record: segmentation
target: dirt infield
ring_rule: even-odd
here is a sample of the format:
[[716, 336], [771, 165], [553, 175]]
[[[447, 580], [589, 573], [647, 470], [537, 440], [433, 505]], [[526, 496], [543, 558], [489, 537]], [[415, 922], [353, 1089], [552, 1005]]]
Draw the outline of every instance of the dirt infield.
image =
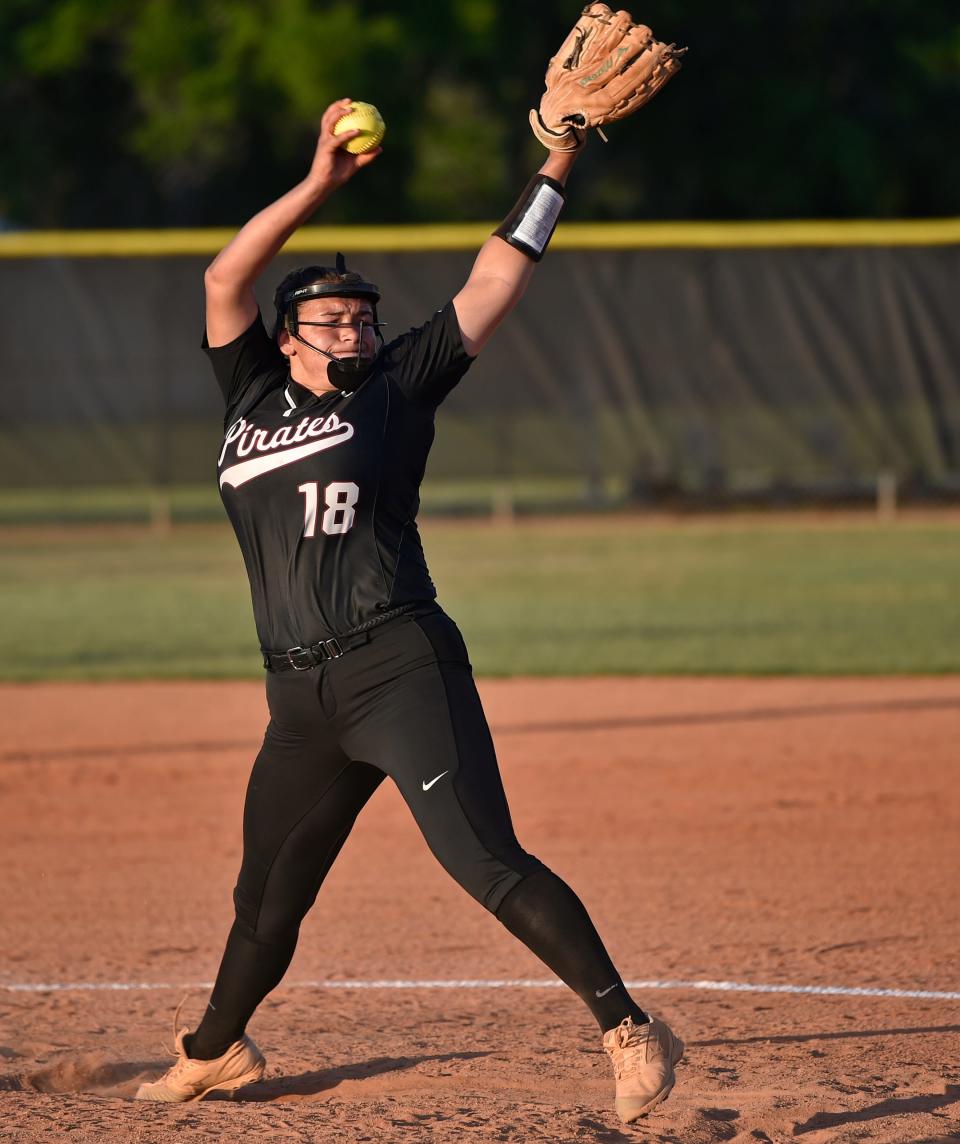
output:
[[[187, 1019], [199, 1016], [229, 923], [244, 782], [265, 718], [260, 684], [25, 685], [1, 687], [0, 804], [0, 1141], [136, 1141], [567, 1140], [889, 1142], [960, 1141], [960, 925], [956, 892], [960, 849], [960, 678], [868, 680], [622, 680], [483, 683], [519, 839], [579, 891], [627, 980], [650, 982], [633, 993], [685, 1037], [689, 1051], [671, 1099], [637, 1127], [621, 1127], [612, 1109], [613, 1081], [591, 1016], [566, 989], [517, 985], [552, 976], [439, 870], [394, 788], [385, 783], [361, 818], [306, 924], [288, 980], [261, 1008], [249, 1029], [268, 1057], [268, 1078], [236, 1099], [169, 1108], [131, 1103], [136, 1084], [166, 1068], [173, 1008], [188, 990]], [[813, 986], [809, 993], [759, 992], [763, 985]], [[895, 996], [895, 990], [955, 996]]]

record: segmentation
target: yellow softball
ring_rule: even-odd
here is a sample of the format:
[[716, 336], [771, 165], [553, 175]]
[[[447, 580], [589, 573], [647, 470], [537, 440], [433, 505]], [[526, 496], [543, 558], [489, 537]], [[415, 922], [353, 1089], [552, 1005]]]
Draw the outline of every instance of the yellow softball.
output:
[[339, 118], [332, 129], [335, 136], [347, 131], [358, 130], [362, 132], [342, 145], [343, 149], [354, 154], [361, 154], [374, 149], [379, 145], [385, 134], [385, 123], [378, 109], [373, 104], [362, 102], [352, 102], [350, 111]]

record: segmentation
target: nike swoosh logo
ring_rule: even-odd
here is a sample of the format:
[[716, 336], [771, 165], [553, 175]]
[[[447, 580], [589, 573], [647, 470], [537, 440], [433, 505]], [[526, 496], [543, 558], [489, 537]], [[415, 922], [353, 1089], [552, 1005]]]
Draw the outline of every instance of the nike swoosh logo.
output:
[[319, 440], [267, 455], [257, 457], [239, 463], [224, 469], [220, 476], [219, 482], [221, 489], [225, 484], [236, 488], [250, 480], [267, 472], [293, 463], [338, 445], [353, 436], [353, 425], [344, 422], [339, 433], [326, 436]]
[[598, 998], [601, 998], [605, 996], [615, 988], [618, 986], [615, 984], [602, 991], [596, 990], [594, 995]]
[[443, 772], [437, 776], [429, 782], [422, 782], [422, 787], [423, 791], [427, 791], [441, 778], [449, 772], [448, 770]]

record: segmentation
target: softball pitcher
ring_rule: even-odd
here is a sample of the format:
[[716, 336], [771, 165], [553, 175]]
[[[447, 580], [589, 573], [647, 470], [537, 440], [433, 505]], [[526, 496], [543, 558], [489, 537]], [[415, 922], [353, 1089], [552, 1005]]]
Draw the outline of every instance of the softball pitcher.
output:
[[676, 53], [622, 14], [595, 3], [585, 11], [547, 72], [547, 92], [530, 122], [550, 154], [505, 221], [483, 246], [462, 289], [422, 325], [384, 344], [378, 313], [380, 291], [338, 256], [334, 267], [306, 267], [287, 276], [276, 289], [273, 332], [263, 325], [252, 286], [297, 227], [380, 152], [353, 155], [344, 147], [358, 132], [333, 132], [351, 101], [337, 101], [325, 111], [308, 177], [249, 221], [206, 270], [206, 350], [227, 406], [218, 469], [221, 495], [243, 552], [266, 674], [269, 723], [249, 781], [243, 820], [243, 858], [234, 895], [235, 915], [210, 1002], [196, 1031], [176, 1031], [176, 1062], [163, 1077], [138, 1089], [140, 1100], [182, 1102], [260, 1079], [265, 1060], [244, 1029], [262, 999], [279, 984], [293, 956], [300, 926], [361, 810], [386, 775], [396, 783], [434, 855], [455, 880], [572, 989], [593, 1012], [614, 1065], [617, 1112], [627, 1122], [641, 1116], [669, 1095], [684, 1047], [664, 1023], [648, 1015], [630, 996], [578, 896], [520, 844], [514, 832], [490, 736], [460, 631], [437, 604], [416, 524], [420, 485], [433, 438], [435, 412], [522, 294], [553, 233], [564, 201], [565, 183], [590, 128], [623, 116], [650, 97], [678, 66]]

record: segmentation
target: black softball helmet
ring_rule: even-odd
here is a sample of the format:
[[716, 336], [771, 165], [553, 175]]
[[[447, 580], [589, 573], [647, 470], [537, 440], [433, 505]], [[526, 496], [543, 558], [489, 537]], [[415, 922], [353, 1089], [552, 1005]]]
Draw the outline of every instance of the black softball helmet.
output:
[[373, 310], [373, 325], [378, 341], [377, 353], [382, 346], [381, 323], [378, 319], [377, 304], [381, 297], [379, 288], [356, 272], [347, 269], [344, 254], [337, 252], [335, 267], [310, 266], [291, 271], [279, 284], [274, 295], [276, 314], [274, 337], [284, 330], [301, 343], [329, 358], [328, 377], [332, 383], [343, 389], [354, 389], [371, 371], [377, 355], [370, 362], [362, 362], [358, 353], [356, 360], [348, 362], [337, 358], [307, 341], [301, 334], [298, 313], [300, 303], [314, 298], [327, 296], [363, 298], [370, 302]]

